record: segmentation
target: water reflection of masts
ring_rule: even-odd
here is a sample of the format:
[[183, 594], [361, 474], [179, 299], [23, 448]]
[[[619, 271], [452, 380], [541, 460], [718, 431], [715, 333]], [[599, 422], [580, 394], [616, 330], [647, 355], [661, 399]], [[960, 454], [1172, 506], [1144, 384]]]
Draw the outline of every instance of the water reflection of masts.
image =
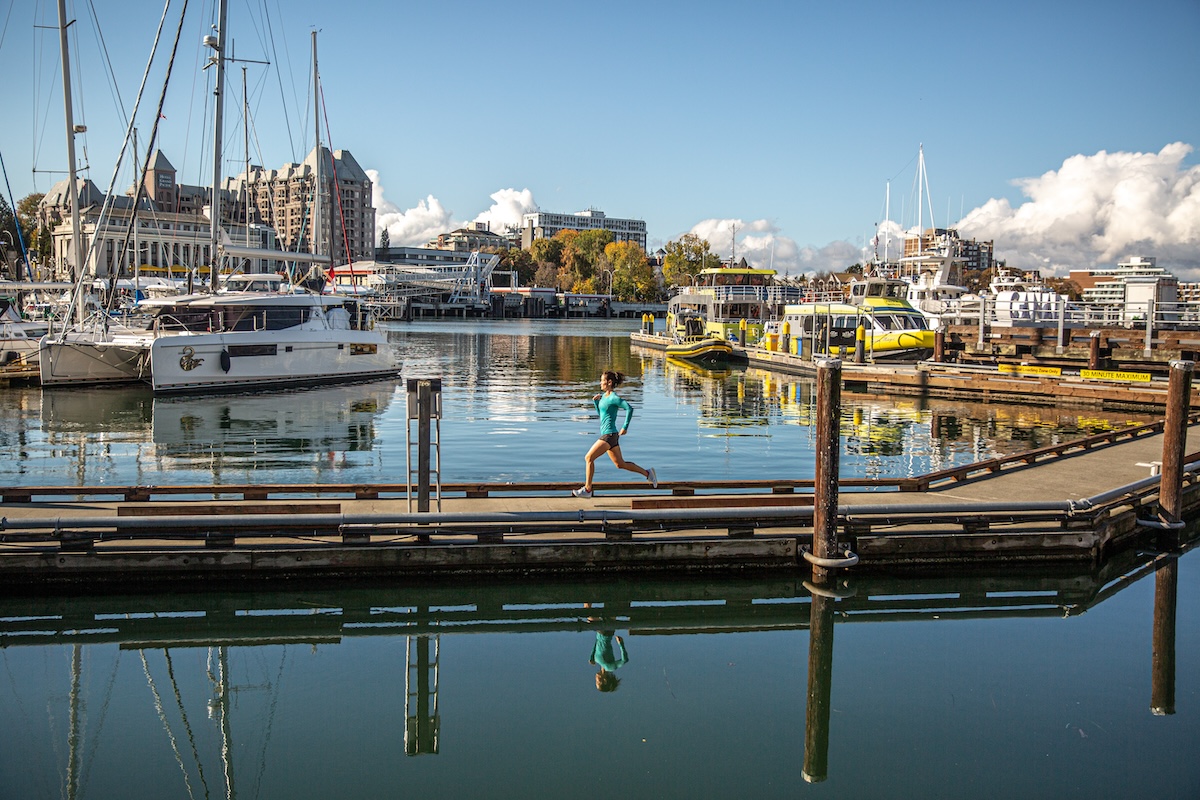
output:
[[404, 743], [406, 755], [437, 754], [439, 750], [440, 722], [438, 701], [440, 636], [406, 636], [405, 721]]
[[209, 648], [208, 675], [214, 687], [215, 695], [209, 702], [209, 717], [219, 716], [222, 743], [221, 755], [226, 787], [226, 797], [230, 800], [235, 797], [232, 755], [231, 748], [231, 734], [229, 716], [228, 652], [226, 646], [217, 646], [218, 659], [217, 674], [214, 678], [212, 670], [212, 648]]
[[[176, 738], [166, 717], [160, 694], [150, 672], [144, 649], [139, 649], [139, 655], [146, 678], [153, 697], [156, 711], [167, 735], [177, 763], [182, 774], [189, 798], [194, 796], [190, 781], [190, 777], [177, 744]], [[168, 669], [168, 675], [192, 751], [192, 756], [196, 763], [201, 784], [204, 789], [204, 796], [208, 797], [208, 789], [194, 739], [174, 674], [169, 650], [163, 650]]]
[[72, 651], [71, 672], [71, 684], [69, 706], [68, 757], [66, 796], [72, 800], [77, 796], [79, 781], [79, 762], [78, 751], [80, 744], [80, 729], [81, 725], [79, 709], [82, 660], [81, 653], [81, 645], [75, 644]]

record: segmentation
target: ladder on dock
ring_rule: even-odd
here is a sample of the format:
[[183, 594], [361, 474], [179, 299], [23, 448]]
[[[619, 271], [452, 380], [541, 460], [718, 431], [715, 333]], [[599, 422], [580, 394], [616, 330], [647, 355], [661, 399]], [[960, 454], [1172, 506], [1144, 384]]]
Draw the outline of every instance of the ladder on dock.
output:
[[[437, 505], [437, 511], [441, 511], [440, 450], [441, 378], [415, 379], [409, 378], [407, 384], [406, 456], [408, 512], [412, 512], [414, 482], [417, 488], [417, 512], [429, 511], [431, 480]], [[416, 429], [416, 441], [413, 436], [414, 422]]]

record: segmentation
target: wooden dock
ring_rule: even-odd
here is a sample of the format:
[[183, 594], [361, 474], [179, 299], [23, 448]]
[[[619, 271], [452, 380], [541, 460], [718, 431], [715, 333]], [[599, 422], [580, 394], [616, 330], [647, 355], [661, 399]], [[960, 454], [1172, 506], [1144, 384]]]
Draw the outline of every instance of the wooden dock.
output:
[[[813, 481], [672, 481], [664, 475], [658, 491], [639, 483], [598, 483], [595, 497], [583, 501], [569, 495], [574, 483], [510, 484], [446, 484], [428, 513], [414, 512], [407, 484], [87, 487], [10, 487], [0, 490], [0, 585], [12, 593], [52, 586], [59, 590], [126, 591], [141, 587], [242, 585], [255, 580], [422, 578], [451, 575], [569, 575], [767, 570], [804, 571], [813, 533]], [[1161, 422], [923, 476], [889, 481], [848, 480], [839, 485], [838, 528], [841, 545], [858, 556], [857, 573], [908, 571], [938, 573], [950, 568], [1027, 569], [1032, 565], [1097, 564], [1132, 545], [1171, 547], [1184, 534], [1157, 521], [1158, 479], [1152, 474], [1164, 448]], [[1189, 518], [1200, 512], [1200, 481], [1187, 472], [1182, 495]], [[1186, 452], [1200, 452], [1200, 428], [1191, 427]]]

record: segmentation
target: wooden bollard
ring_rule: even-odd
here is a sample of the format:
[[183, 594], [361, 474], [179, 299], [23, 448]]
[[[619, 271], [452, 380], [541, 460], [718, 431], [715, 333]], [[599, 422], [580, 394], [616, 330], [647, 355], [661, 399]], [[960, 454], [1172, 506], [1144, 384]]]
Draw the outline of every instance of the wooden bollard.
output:
[[859, 364], [864, 363], [865, 353], [865, 328], [861, 323], [856, 327], [855, 340], [855, 344], [854, 363]]
[[745, 318], [741, 318], [739, 321], [739, 345], [745, 348], [747, 340], [747, 323]]
[[1151, 713], [1157, 716], [1175, 714], [1175, 679], [1176, 675], [1175, 654], [1178, 559], [1169, 555], [1155, 571], [1155, 592], [1152, 639], [1152, 682]]
[[[823, 359], [817, 362], [816, 445], [816, 459], [814, 479], [813, 555], [819, 558], [834, 558], [839, 557], [837, 535], [837, 512], [839, 499], [840, 401], [842, 378], [842, 363], [836, 359]], [[812, 574], [814, 582], [821, 583], [830, 575], [830, 570], [813, 564]]]
[[[1186, 360], [1171, 361], [1164, 428], [1162, 460], [1160, 476], [1159, 503], [1161, 520], [1169, 525], [1182, 526], [1182, 499], [1183, 463], [1186, 447], [1188, 418], [1194, 362]], [[1171, 547], [1177, 547], [1179, 543], [1178, 530], [1171, 530], [1172, 536], [1167, 537]]]
[[934, 362], [940, 363], [944, 363], [945, 347], [945, 331], [944, 327], [939, 327], [935, 332], [935, 341], [933, 358]]
[[1088, 368], [1094, 370], [1100, 369], [1100, 343], [1101, 331], [1092, 331], [1090, 335], [1089, 348]]
[[810, 609], [808, 674], [804, 755], [802, 771], [802, 778], [809, 783], [817, 783], [827, 778], [829, 741], [835, 598], [814, 591]]

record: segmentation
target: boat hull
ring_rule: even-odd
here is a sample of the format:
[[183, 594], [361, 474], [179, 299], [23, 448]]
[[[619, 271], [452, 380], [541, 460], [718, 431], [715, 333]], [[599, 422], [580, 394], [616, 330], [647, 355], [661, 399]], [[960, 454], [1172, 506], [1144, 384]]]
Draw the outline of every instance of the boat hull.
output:
[[706, 363], [721, 363], [730, 360], [733, 354], [733, 347], [726, 341], [714, 338], [704, 338], [699, 340], [680, 342], [673, 342], [666, 347], [666, 352], [668, 357]]
[[59, 340], [42, 339], [39, 346], [38, 359], [40, 383], [44, 387], [86, 386], [149, 382], [151, 369], [149, 341], [140, 339], [120, 340], [97, 340], [84, 336], [73, 338], [69, 336]]
[[317, 385], [371, 380], [395, 376], [400, 372], [384, 334], [369, 330], [288, 330], [290, 331], [206, 333], [161, 336], [151, 345], [152, 384], [156, 393], [240, 391], [256, 389]]

